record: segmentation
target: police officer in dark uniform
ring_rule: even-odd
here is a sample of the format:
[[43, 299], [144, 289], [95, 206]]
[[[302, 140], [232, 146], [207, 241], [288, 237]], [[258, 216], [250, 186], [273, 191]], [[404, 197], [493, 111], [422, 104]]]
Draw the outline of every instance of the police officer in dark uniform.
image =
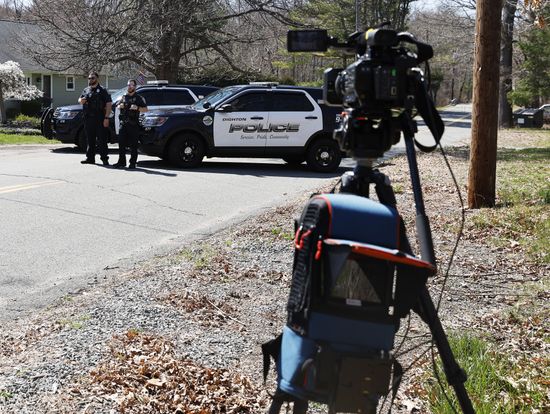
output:
[[129, 145], [131, 152], [128, 169], [135, 169], [138, 155], [138, 146], [140, 130], [139, 123], [139, 114], [148, 110], [145, 99], [140, 95], [136, 93], [136, 79], [129, 79], [127, 85], [127, 93], [122, 97], [118, 106], [120, 110], [119, 118], [121, 127], [119, 133], [119, 157], [118, 161], [114, 166], [117, 168], [124, 168], [126, 165], [126, 147]]
[[83, 164], [95, 164], [96, 142], [96, 136], [99, 142], [99, 150], [101, 159], [104, 165], [108, 165], [107, 129], [109, 126], [109, 116], [111, 112], [112, 101], [110, 96], [106, 89], [99, 84], [99, 77], [97, 72], [90, 72], [88, 79], [88, 87], [83, 90], [78, 102], [83, 105], [84, 125], [87, 141], [86, 159], [80, 162]]

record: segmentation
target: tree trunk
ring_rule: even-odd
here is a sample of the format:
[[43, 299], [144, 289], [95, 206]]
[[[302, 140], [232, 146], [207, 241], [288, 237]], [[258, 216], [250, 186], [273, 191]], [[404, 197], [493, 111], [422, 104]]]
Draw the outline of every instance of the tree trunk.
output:
[[499, 91], [499, 62], [502, 0], [478, 0], [477, 5], [475, 49], [473, 76], [473, 86], [474, 90], [472, 120], [472, 136], [468, 184], [468, 208], [491, 207], [495, 205], [496, 160], [498, 123], [498, 106], [494, 104], [498, 101]]
[[506, 0], [503, 9], [502, 18], [503, 16], [501, 38], [500, 80], [499, 101], [499, 126], [503, 128], [508, 128], [512, 127], [512, 107], [507, 98], [507, 94], [512, 90], [512, 64], [513, 48], [512, 44], [513, 38], [514, 19], [517, 7], [517, 0]]

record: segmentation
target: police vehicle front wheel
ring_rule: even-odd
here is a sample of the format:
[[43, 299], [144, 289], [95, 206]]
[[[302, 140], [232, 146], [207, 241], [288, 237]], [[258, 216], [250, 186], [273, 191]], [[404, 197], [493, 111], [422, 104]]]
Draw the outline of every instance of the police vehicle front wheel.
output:
[[188, 168], [196, 167], [201, 164], [204, 154], [204, 144], [202, 140], [196, 136], [192, 135], [181, 135], [174, 138], [169, 147], [168, 155], [170, 162], [179, 167]]
[[336, 170], [340, 164], [341, 160], [341, 152], [337, 142], [335, 140], [328, 138], [322, 138], [312, 143], [308, 149], [306, 156], [307, 163], [310, 168], [318, 172], [332, 172]]

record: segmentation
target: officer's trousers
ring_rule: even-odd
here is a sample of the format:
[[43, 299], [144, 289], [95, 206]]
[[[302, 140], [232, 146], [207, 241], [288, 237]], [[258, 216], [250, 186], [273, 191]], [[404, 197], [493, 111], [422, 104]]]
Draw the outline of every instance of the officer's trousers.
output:
[[84, 125], [87, 141], [87, 145], [86, 158], [89, 160], [95, 160], [96, 148], [97, 144], [99, 147], [100, 157], [102, 161], [108, 161], [108, 154], [107, 138], [108, 130], [103, 126], [104, 116], [100, 117], [89, 117], [85, 118]]
[[126, 147], [130, 147], [130, 159], [129, 161], [130, 165], [136, 164], [138, 155], [138, 149], [140, 129], [138, 125], [134, 125], [129, 123], [126, 123], [121, 126], [119, 133], [119, 157], [118, 164], [126, 164]]

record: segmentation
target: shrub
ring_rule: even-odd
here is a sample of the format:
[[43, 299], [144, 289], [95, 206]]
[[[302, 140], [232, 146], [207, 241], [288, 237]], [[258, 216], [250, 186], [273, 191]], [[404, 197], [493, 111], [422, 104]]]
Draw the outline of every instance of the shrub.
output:
[[28, 101], [22, 101], [21, 104], [21, 112], [24, 116], [25, 115], [36, 117], [40, 115], [42, 108], [42, 102], [43, 102], [42, 98], [32, 100]]

